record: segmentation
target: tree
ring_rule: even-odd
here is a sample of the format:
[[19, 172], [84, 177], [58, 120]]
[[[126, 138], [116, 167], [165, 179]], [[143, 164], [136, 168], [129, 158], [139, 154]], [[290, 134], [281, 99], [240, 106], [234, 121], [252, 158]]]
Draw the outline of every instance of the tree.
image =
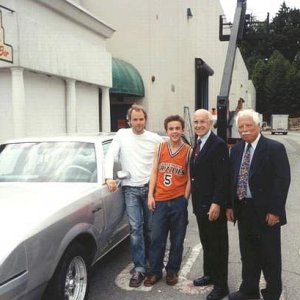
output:
[[257, 104], [257, 110], [267, 116], [273, 113], [280, 113], [284, 114], [288, 113], [292, 116], [300, 116], [300, 10], [287, 7], [285, 2], [283, 2], [278, 12], [271, 22], [258, 22], [251, 16], [251, 22], [246, 25], [245, 31], [245, 39], [241, 43], [240, 48], [249, 72], [251, 78], [256, 88]]
[[267, 74], [267, 65], [265, 61], [261, 59], [259, 59], [256, 64], [254, 68], [252, 77], [253, 83], [256, 89], [256, 109], [261, 113], [265, 114], [269, 114], [270, 112], [268, 111], [270, 106], [268, 99], [265, 99], [264, 94], [265, 83], [265, 79]]
[[274, 49], [278, 50], [292, 63], [295, 57], [299, 50], [300, 36], [300, 9], [292, 9], [286, 6], [284, 1], [279, 11], [274, 18], [270, 26], [271, 33], [273, 41], [272, 45]]
[[284, 114], [289, 112], [289, 104], [290, 100], [289, 89], [289, 79], [288, 75], [291, 69], [291, 65], [289, 61], [276, 49], [268, 61], [267, 66], [267, 73], [265, 79], [264, 92], [266, 101], [270, 104], [269, 111], [273, 114]]
[[[293, 63], [288, 74], [289, 89], [288, 93], [290, 97], [290, 115], [291, 117], [295, 117], [300, 116], [300, 61], [297, 61], [297, 58]], [[300, 57], [300, 52], [299, 55]]]

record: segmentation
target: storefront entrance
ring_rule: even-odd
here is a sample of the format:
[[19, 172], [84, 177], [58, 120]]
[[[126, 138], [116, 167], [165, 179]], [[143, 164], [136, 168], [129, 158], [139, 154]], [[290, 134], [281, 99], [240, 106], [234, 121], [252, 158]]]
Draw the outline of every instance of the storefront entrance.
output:
[[111, 112], [111, 131], [114, 132], [121, 128], [128, 128], [129, 126], [126, 119], [127, 112], [131, 105], [129, 104], [111, 104], [111, 108], [110, 106]]

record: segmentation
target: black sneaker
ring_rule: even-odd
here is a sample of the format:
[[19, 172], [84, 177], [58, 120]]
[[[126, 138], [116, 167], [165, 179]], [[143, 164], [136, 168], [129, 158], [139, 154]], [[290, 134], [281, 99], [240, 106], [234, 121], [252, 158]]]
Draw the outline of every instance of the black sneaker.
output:
[[129, 284], [130, 287], [139, 287], [142, 283], [145, 278], [145, 275], [141, 272], [136, 271], [131, 278]]

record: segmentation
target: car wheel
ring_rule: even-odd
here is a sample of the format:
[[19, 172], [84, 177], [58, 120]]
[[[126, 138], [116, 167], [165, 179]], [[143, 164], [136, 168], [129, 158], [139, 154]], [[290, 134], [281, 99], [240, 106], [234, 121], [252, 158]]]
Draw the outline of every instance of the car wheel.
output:
[[68, 248], [62, 258], [46, 291], [45, 297], [42, 299], [69, 300], [82, 300], [87, 299], [88, 289], [88, 279], [90, 264], [90, 260], [86, 250], [82, 245], [78, 243], [74, 243]]

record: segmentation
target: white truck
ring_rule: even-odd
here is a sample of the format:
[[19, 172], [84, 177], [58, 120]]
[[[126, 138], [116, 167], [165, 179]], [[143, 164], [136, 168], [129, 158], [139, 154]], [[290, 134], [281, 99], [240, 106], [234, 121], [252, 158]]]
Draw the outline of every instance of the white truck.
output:
[[288, 132], [288, 119], [289, 115], [277, 115], [273, 114], [271, 120], [271, 134], [282, 134], [286, 135]]

